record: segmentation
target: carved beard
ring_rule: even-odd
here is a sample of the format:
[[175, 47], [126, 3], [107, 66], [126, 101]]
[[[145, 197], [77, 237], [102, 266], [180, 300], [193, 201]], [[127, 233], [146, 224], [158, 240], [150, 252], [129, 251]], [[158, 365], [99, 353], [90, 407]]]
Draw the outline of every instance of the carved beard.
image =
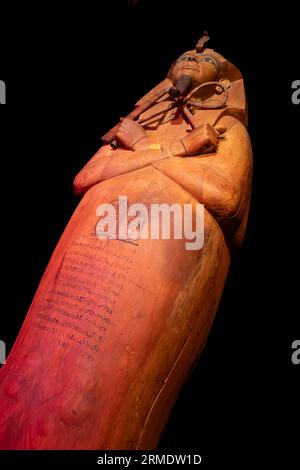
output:
[[173, 98], [177, 98], [180, 96], [186, 96], [190, 91], [192, 87], [193, 82], [191, 77], [189, 75], [183, 74], [179, 78], [174, 86], [170, 88], [169, 93]]

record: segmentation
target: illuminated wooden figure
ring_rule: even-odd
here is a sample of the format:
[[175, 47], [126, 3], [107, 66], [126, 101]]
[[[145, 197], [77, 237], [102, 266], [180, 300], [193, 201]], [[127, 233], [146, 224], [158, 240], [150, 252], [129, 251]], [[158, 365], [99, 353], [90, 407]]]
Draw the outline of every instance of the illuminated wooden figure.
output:
[[[247, 110], [243, 79], [238, 69], [218, 53], [205, 47], [208, 38], [205, 33], [195, 48], [179, 57], [171, 67], [167, 77], [136, 104], [133, 112], [103, 138], [104, 144], [76, 177], [74, 183], [75, 192], [83, 196], [56, 248], [45, 272], [19, 335], [0, 376], [0, 448], [7, 449], [154, 449], [182, 385], [203, 348], [219, 303], [232, 255], [242, 242], [246, 226], [251, 191], [252, 161], [251, 145], [247, 130]], [[99, 211], [100, 204], [111, 204], [119, 215], [119, 196], [127, 197], [129, 204], [141, 203], [150, 210], [153, 204], [191, 206], [195, 215], [197, 203], [204, 204], [204, 243], [201, 249], [186, 249], [186, 237], [168, 239], [138, 238], [134, 241], [121, 237], [101, 239], [96, 232], [101, 218]]]

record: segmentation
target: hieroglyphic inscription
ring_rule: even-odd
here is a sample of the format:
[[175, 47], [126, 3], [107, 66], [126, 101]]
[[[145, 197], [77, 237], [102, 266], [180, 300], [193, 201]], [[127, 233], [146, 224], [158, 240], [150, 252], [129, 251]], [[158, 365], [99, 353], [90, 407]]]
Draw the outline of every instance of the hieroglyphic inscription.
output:
[[46, 298], [36, 308], [36, 326], [40, 329], [54, 335], [58, 345], [68, 350], [75, 351], [90, 361], [94, 361], [103, 340], [108, 329], [114, 327], [114, 311], [127, 280], [133, 263], [136, 246], [117, 241], [107, 240], [99, 240], [95, 235], [83, 235], [70, 246], [64, 256], [60, 267], [55, 277], [55, 281]]

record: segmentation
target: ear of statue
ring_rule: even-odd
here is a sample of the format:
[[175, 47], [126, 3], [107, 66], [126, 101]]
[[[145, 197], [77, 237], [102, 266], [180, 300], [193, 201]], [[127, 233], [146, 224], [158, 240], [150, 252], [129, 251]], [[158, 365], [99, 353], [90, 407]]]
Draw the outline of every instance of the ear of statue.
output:
[[[230, 80], [226, 78], [223, 78], [219, 80], [219, 84], [220, 83], [227, 89], [229, 89], [231, 85], [231, 84]], [[221, 94], [223, 91], [222, 87], [218, 87], [217, 85], [216, 90], [216, 92], [217, 94]]]

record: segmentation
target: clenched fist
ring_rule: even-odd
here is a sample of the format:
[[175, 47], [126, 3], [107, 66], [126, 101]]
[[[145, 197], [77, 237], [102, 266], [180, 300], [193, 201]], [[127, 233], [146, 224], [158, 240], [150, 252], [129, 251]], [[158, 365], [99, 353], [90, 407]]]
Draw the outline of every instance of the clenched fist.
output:
[[139, 142], [147, 138], [146, 132], [142, 126], [138, 123], [129, 118], [121, 118], [121, 121], [116, 137], [117, 142], [123, 147], [127, 149], [133, 150], [135, 145]]
[[190, 156], [202, 153], [208, 153], [216, 151], [218, 147], [219, 143], [219, 136], [227, 130], [223, 127], [214, 128], [209, 123], [204, 123], [191, 131], [188, 135], [181, 139], [181, 143], [184, 148], [184, 152], [186, 156]]

